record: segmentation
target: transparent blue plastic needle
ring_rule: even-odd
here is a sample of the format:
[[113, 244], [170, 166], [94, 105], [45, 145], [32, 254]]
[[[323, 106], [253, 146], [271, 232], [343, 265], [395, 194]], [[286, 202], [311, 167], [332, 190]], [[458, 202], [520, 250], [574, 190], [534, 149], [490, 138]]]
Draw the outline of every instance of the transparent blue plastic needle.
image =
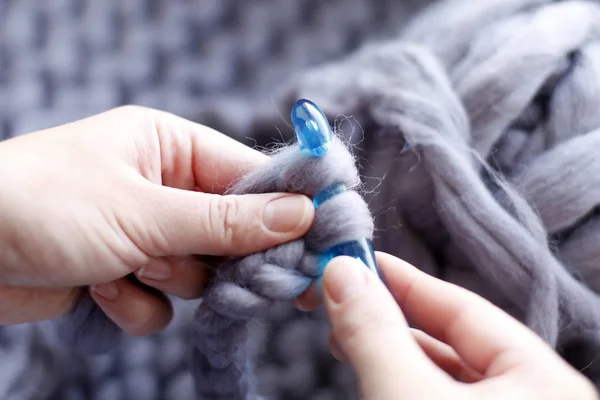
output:
[[328, 263], [334, 258], [340, 256], [349, 256], [359, 260], [368, 268], [373, 272], [377, 274], [381, 280], [385, 282], [384, 278], [377, 265], [371, 241], [367, 239], [362, 239], [343, 243], [333, 246], [322, 253], [319, 260], [319, 276], [321, 276]]
[[[332, 145], [333, 133], [326, 117], [319, 107], [309, 100], [301, 99], [296, 102], [292, 109], [291, 117], [297, 139], [301, 150], [307, 153], [312, 157], [324, 157], [329, 151]], [[367, 239], [362, 239], [342, 243], [332, 246], [321, 254], [319, 262], [319, 275], [321, 276], [328, 262], [338, 256], [348, 256], [358, 259], [368, 268], [377, 274], [383, 281], [383, 277], [376, 262], [371, 241]], [[313, 203], [316, 210], [329, 199], [348, 190], [343, 183], [334, 183], [313, 197]]]
[[333, 134], [331, 128], [327, 119], [321, 110], [315, 104], [308, 100], [300, 99], [293, 107], [291, 117], [295, 132], [299, 145], [300, 149], [315, 157], [321, 157], [328, 153], [331, 147]]

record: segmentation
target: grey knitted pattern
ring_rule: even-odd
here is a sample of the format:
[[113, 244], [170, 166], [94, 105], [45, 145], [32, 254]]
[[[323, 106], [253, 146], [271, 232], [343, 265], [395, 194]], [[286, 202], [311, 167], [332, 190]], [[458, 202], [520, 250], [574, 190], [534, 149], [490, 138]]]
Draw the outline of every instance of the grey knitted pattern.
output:
[[[478, 292], [523, 321], [598, 385], [600, 372], [598, 363], [600, 315], [598, 266], [600, 243], [600, 227], [596, 210], [600, 199], [596, 183], [600, 170], [595, 150], [600, 139], [600, 6], [597, 1], [503, 0], [445, 0], [415, 17], [397, 38], [365, 45], [351, 55], [296, 75], [265, 104], [224, 101], [198, 111], [199, 118], [240, 138], [251, 137], [263, 146], [280, 136], [274, 129], [286, 126], [279, 115], [287, 115], [293, 101], [302, 96], [321, 105], [351, 143], [355, 143], [376, 224], [375, 247], [399, 256], [428, 272]], [[193, 384], [183, 354], [189, 350], [184, 342], [196, 303], [182, 304], [177, 321], [164, 333], [153, 338], [129, 339], [111, 354], [97, 357], [79, 356], [61, 347], [45, 324], [1, 329], [1, 359], [12, 359], [10, 369], [0, 367], [0, 393], [10, 399], [141, 398], [190, 398]], [[255, 327], [259, 393], [270, 398], [356, 398], [351, 370], [332, 361], [327, 351], [326, 326], [321, 312], [301, 316], [283, 305], [274, 307], [268, 324]], [[283, 139], [290, 139], [291, 131], [282, 129]]]
[[189, 0], [179, 1], [157, 0], [61, 0], [47, 1], [25, 0], [1, 0], [0, 8], [0, 138], [28, 132], [71, 121], [123, 104], [139, 104], [174, 112], [185, 117], [194, 118], [205, 108], [214, 104], [226, 108], [235, 121], [244, 123], [256, 112], [246, 102], [263, 101], [271, 106], [271, 89], [302, 68], [329, 60], [356, 48], [362, 42], [394, 31], [421, 0], [405, 0], [400, 4], [393, 0], [341, 0], [333, 2], [282, 0]]

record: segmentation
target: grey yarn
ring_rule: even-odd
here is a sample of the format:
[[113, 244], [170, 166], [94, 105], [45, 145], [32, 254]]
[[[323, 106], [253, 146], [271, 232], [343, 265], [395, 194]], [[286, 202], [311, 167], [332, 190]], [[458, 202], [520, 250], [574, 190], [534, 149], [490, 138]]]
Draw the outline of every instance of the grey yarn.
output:
[[[600, 134], [598, 94], [598, 28], [600, 5], [590, 1], [538, 2], [498, 0], [472, 6], [468, 2], [446, 1], [432, 7], [408, 29], [402, 40], [368, 46], [349, 58], [313, 71], [297, 79], [303, 84], [289, 90], [282, 98], [308, 97], [324, 105], [331, 114], [357, 114], [370, 123], [370, 132], [364, 139], [366, 175], [381, 176], [388, 171], [394, 172], [375, 184], [381, 194], [371, 204], [376, 214], [394, 205], [396, 229], [383, 232], [377, 247], [402, 257], [444, 278], [475, 290], [517, 316], [595, 381], [600, 379], [594, 361], [599, 350], [600, 306], [593, 279], [598, 263], [594, 233], [595, 209], [600, 201], [594, 184], [598, 171], [594, 148]], [[384, 226], [389, 214], [378, 219], [377, 226]], [[439, 21], [440, 29], [430, 29], [432, 20]], [[344, 80], [334, 79], [342, 73]]]
[[[292, 300], [306, 290], [318, 273], [318, 254], [336, 244], [363, 238], [372, 239], [373, 223], [369, 210], [362, 198], [355, 191], [349, 190], [326, 201], [317, 209], [314, 223], [305, 238], [232, 262], [216, 271], [216, 277], [207, 292], [196, 316], [194, 327], [192, 364], [199, 398], [208, 399], [258, 399], [253, 378], [252, 360], [248, 348], [248, 324], [252, 319], [262, 317], [275, 300]], [[297, 145], [291, 146], [275, 156], [267, 166], [251, 173], [238, 182], [231, 193], [237, 194], [278, 192], [293, 192], [313, 197], [330, 185], [341, 183], [349, 189], [357, 187], [360, 182], [352, 157], [346, 147], [335, 137], [333, 145], [326, 157], [313, 158], [300, 151]]]
[[[87, 64], [48, 64], [52, 85], [37, 87], [33, 75], [39, 59], [11, 64], [21, 73], [15, 92], [10, 105], [37, 111], [4, 113], [2, 131], [19, 133], [32, 121], [51, 125], [44, 103], [55, 113], [70, 120], [81, 101], [59, 101], [80, 92], [115, 106], [122, 91], [131, 99], [189, 116], [191, 110], [198, 110], [198, 119], [251, 144], [267, 146], [275, 140], [291, 140], [291, 130], [276, 131], [294, 100], [305, 96], [321, 106], [355, 150], [375, 224], [374, 247], [401, 257], [429, 273], [478, 292], [530, 326], [574, 366], [600, 386], [598, 316], [600, 225], [598, 221], [597, 164], [594, 152], [600, 126], [599, 2], [578, 0], [442, 0], [415, 16], [398, 36], [364, 45], [349, 56], [297, 75], [301, 55], [288, 64], [283, 54], [305, 54], [310, 43], [331, 44], [356, 25], [359, 37], [377, 24], [373, 16], [405, 2], [366, 1], [337, 13], [331, 3], [303, 16], [303, 29], [286, 31], [293, 37], [299, 32], [311, 32], [310, 21], [325, 20], [331, 34], [319, 34], [320, 41], [305, 39], [306, 45], [292, 45], [277, 57], [257, 50], [241, 64], [262, 61], [271, 68], [258, 67], [248, 80], [264, 82], [271, 76], [294, 75], [273, 100], [269, 81], [260, 91], [265, 102], [229, 96], [207, 102], [179, 88], [196, 87], [194, 81], [218, 82], [218, 91], [230, 86], [227, 54], [235, 53], [225, 35], [215, 33], [211, 68], [225, 73], [199, 73], [198, 56], [176, 45], [180, 68], [166, 67], [177, 80], [160, 81], [157, 74], [105, 75], [101, 83], [80, 87]], [[119, 347], [102, 356], [84, 356], [47, 338], [55, 334], [36, 325], [0, 328], [0, 339], [9, 333], [12, 365], [37, 365], [42, 372], [23, 379], [0, 366], [0, 382], [25, 399], [128, 399], [137, 381], [155, 389], [154, 398], [191, 398], [193, 379], [184, 361], [195, 303], [175, 302], [177, 321], [164, 333], [152, 338], [124, 339]], [[357, 399], [353, 373], [330, 358], [327, 346], [327, 326], [323, 311], [303, 315], [275, 301], [266, 313], [268, 325], [242, 320], [249, 334], [246, 357], [255, 363], [243, 366], [256, 373], [257, 382], [247, 379], [248, 392], [275, 399], [326, 398]], [[139, 2], [128, 11], [131, 19], [163, 18]], [[26, 36], [0, 48], [0, 58], [32, 41]], [[274, 175], [265, 174], [253, 187], [275, 189]], [[107, 40], [105, 66], [122, 50]], [[153, 52], [153, 38], [136, 53], [142, 59]], [[44, 352], [46, 359], [27, 352], [25, 342]], [[296, 14], [291, 11], [281, 21], [287, 28]], [[363, 10], [360, 18], [345, 17], [347, 11]], [[0, 68], [0, 86], [7, 84], [6, 69]], [[48, 394], [35, 393], [35, 385], [49, 387]], [[402, 26], [401, 20], [389, 12], [394, 27]], [[76, 373], [64, 359], [79, 366]], [[141, 23], [134, 28], [140, 32], [148, 25]], [[255, 8], [246, 4], [245, 17]], [[103, 71], [99, 63], [91, 63], [96, 71]], [[364, 12], [373, 3], [376, 13]], [[236, 304], [224, 302], [224, 310]]]

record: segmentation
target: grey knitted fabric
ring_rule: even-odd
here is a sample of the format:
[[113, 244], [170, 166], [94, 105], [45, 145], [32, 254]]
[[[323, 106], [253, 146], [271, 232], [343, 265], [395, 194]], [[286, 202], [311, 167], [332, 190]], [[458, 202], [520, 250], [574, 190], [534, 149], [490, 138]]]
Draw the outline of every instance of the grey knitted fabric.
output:
[[242, 123], [257, 111], [243, 103], [255, 99], [270, 104], [272, 88], [297, 71], [339, 56], [357, 47], [361, 42], [395, 31], [420, 1], [416, 0], [340, 0], [325, 2], [314, 0], [299, 1], [291, 0], [185, 0], [179, 1], [157, 0], [63, 0], [47, 1], [25, 0], [1, 0], [0, 8], [0, 138], [44, 128], [77, 119], [123, 104], [131, 103], [159, 108], [191, 118], [207, 106], [217, 103]]

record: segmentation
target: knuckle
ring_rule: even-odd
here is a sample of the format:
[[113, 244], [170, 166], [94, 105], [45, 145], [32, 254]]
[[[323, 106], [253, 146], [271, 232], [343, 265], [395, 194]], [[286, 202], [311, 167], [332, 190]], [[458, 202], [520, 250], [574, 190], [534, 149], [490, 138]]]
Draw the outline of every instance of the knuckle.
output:
[[135, 105], [122, 105], [111, 110], [108, 112], [118, 119], [122, 119], [127, 121], [137, 129], [136, 132], [150, 132], [157, 133], [164, 129], [162, 121], [163, 119], [161, 112], [155, 109], [143, 106]]
[[180, 293], [176, 296], [184, 300], [194, 300], [201, 297], [207, 282], [206, 272], [204, 270], [200, 270], [201, 276], [190, 279], [190, 284], [182, 285]]
[[146, 331], [141, 328], [142, 327], [133, 326], [129, 327], [126, 331], [129, 336], [134, 337], [140, 337], [152, 334], [153, 332]]
[[230, 243], [235, 241], [236, 233], [243, 224], [244, 217], [240, 203], [239, 197], [235, 196], [215, 196], [210, 203], [209, 210], [209, 217], [210, 231], [217, 236], [217, 240]]
[[150, 321], [155, 317], [151, 315], [142, 316], [138, 314], [135, 319], [129, 320], [126, 329], [127, 335], [134, 337], [138, 337], [148, 335], [154, 333], [154, 331], [150, 325]]
[[154, 307], [149, 309], [147, 313], [139, 313], [135, 321], [131, 321], [126, 330], [128, 334], [133, 337], [138, 337], [153, 334], [164, 328], [170, 320], [170, 316], [169, 311], [161, 307]]
[[150, 132], [151, 131], [159, 132], [169, 126], [165, 122], [165, 112], [160, 111], [149, 107], [137, 105], [123, 105], [109, 111], [122, 118], [126, 118], [136, 124], [140, 124]]
[[200, 297], [198, 293], [196, 291], [188, 290], [183, 290], [178, 296], [180, 299], [185, 300], [194, 300]]
[[192, 288], [188, 290], [183, 290], [179, 295], [178, 297], [183, 300], [193, 300], [197, 299], [201, 297], [202, 291], [203, 288]]
[[209, 273], [205, 263], [194, 260], [184, 259], [175, 264], [173, 269], [175, 277], [173, 280], [173, 290], [167, 292], [184, 300], [194, 300], [201, 297], [202, 293], [207, 285]]

